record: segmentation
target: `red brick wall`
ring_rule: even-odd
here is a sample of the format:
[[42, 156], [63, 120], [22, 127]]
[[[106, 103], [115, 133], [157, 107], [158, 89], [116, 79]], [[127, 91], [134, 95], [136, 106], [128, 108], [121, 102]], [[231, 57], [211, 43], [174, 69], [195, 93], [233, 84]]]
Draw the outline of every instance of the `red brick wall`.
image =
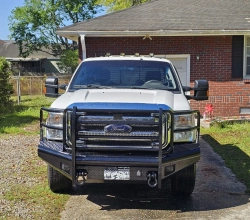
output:
[[[231, 54], [232, 48], [232, 36], [212, 36], [190, 37], [152, 37], [152, 40], [148, 39], [143, 40], [143, 37], [86, 37], [86, 45], [87, 57], [102, 56], [109, 52], [113, 55], [118, 55], [122, 52], [126, 54], [133, 54], [137, 52], [144, 55], [149, 53], [160, 54], [190, 54], [191, 56], [190, 70], [191, 74], [191, 86], [195, 79], [205, 79], [209, 80], [210, 92], [209, 100], [201, 102], [191, 101], [192, 109], [199, 109], [203, 113], [206, 102], [214, 105], [214, 116], [238, 116], [240, 107], [250, 107], [250, 84], [244, 83], [242, 79], [231, 79], [231, 62], [232, 58]], [[199, 60], [195, 59], [199, 55]]]

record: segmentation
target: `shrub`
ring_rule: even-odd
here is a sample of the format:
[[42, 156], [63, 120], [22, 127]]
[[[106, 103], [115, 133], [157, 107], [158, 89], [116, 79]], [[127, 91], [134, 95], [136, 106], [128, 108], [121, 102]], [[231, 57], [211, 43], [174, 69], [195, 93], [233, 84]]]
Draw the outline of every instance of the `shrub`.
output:
[[73, 73], [77, 67], [79, 63], [78, 62], [78, 50], [75, 50], [71, 49], [69, 50], [64, 50], [61, 55], [60, 58], [60, 60], [57, 64], [60, 70], [65, 72], [66, 73]]
[[4, 57], [0, 57], [0, 109], [2, 109], [2, 108], [10, 105], [11, 103], [10, 97], [13, 92], [13, 87], [11, 83], [9, 81], [11, 73], [11, 65]]

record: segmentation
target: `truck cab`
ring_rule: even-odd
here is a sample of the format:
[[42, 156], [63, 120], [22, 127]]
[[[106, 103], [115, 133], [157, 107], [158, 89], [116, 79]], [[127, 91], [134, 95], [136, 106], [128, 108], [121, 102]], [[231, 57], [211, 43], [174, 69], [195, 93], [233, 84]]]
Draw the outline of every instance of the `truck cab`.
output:
[[[58, 85], [58, 79], [52, 76], [46, 80], [46, 96], [53, 97], [58, 97], [52, 104], [50, 108], [41, 108], [40, 119], [41, 136], [37, 154], [48, 164], [48, 180], [50, 188], [53, 192], [60, 192], [70, 190], [72, 186], [81, 185], [88, 183], [132, 183], [146, 184], [151, 188], [167, 188], [167, 180], [171, 179], [171, 193], [177, 194], [191, 195], [195, 183], [196, 163], [200, 157], [199, 137], [200, 121], [200, 115], [199, 111], [191, 109], [189, 100], [208, 100], [208, 80], [195, 80], [194, 87], [183, 87], [175, 67], [169, 60], [150, 57], [100, 57], [85, 59], [77, 68], [68, 85]], [[58, 88], [66, 89], [64, 94], [58, 94]], [[193, 95], [184, 94], [193, 90]]]

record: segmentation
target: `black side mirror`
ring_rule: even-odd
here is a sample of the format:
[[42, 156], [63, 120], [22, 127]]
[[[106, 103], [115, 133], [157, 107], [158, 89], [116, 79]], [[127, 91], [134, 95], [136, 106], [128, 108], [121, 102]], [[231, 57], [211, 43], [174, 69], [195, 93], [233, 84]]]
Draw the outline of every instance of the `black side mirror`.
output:
[[184, 92], [187, 92], [191, 90], [191, 87], [186, 86], [182, 86]]
[[57, 87], [62, 90], [66, 90], [68, 86], [68, 84], [62, 84]]
[[51, 76], [47, 78], [45, 82], [45, 86], [46, 90], [45, 96], [50, 97], [58, 97], [58, 78], [56, 77]]
[[194, 90], [194, 95], [192, 96], [186, 95], [187, 99], [190, 100], [188, 99], [201, 100], [208, 100], [208, 95], [209, 85], [207, 80], [195, 80], [194, 85], [194, 87], [193, 88], [189, 87], [183, 87], [184, 92], [192, 90]]
[[194, 93], [194, 97], [192, 97], [196, 100], [208, 100], [208, 95], [209, 85], [207, 80], [195, 80], [194, 85], [194, 89], [193, 87]]

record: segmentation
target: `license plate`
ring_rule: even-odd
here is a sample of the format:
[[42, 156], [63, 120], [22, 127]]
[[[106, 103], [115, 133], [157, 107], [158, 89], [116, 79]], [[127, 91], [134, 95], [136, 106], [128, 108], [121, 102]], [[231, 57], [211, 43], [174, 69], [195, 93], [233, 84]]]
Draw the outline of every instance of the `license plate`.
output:
[[109, 167], [104, 169], [104, 180], [129, 180], [130, 178], [130, 171], [129, 167]]

